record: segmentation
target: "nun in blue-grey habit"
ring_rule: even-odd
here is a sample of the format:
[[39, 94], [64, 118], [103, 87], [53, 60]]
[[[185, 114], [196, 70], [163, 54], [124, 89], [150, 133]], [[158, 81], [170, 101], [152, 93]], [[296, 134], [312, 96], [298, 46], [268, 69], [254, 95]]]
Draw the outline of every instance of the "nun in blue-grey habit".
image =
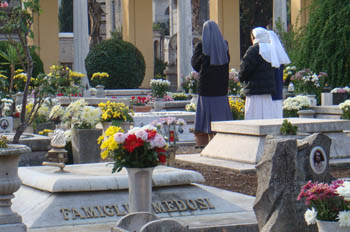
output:
[[198, 43], [191, 61], [193, 69], [199, 72], [199, 80], [198, 91], [199, 95], [196, 114], [195, 125], [195, 129], [196, 145], [202, 147], [208, 144], [209, 139], [213, 137], [213, 134], [211, 130], [211, 122], [216, 121], [223, 121], [232, 120], [232, 114], [230, 109], [227, 95], [228, 91], [229, 69], [230, 55], [229, 57], [228, 43], [224, 39], [217, 24], [213, 21], [209, 20], [204, 23], [202, 35], [202, 42]]

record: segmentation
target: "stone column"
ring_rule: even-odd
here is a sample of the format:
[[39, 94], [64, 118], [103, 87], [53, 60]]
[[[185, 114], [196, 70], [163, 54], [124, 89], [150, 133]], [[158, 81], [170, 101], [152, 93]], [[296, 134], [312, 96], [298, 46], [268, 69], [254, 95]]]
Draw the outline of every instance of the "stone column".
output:
[[240, 28], [239, 5], [239, 0], [210, 0], [210, 19], [215, 21], [219, 26], [224, 38], [224, 39], [228, 41], [231, 60], [230, 63], [230, 68], [232, 67], [238, 70], [240, 66]]
[[108, 39], [112, 37], [112, 32], [116, 31], [121, 32], [122, 19], [121, 0], [106, 0], [106, 35], [107, 39]]
[[181, 84], [182, 82], [182, 78], [188, 75], [192, 70], [191, 64], [192, 52], [192, 21], [191, 4], [191, 0], [177, 0], [177, 30], [178, 34], [177, 39], [177, 67], [178, 73], [177, 71], [178, 81], [178, 90], [182, 90]]
[[286, 0], [273, 0], [273, 28], [276, 29], [276, 23], [280, 21], [281, 24], [282, 22], [282, 27], [284, 31], [287, 31], [287, 9]]
[[[85, 59], [89, 51], [89, 45], [88, 22], [88, 4], [87, 0], [73, 0], [73, 20], [74, 42], [74, 61], [73, 70], [86, 74], [85, 63]], [[88, 77], [84, 77], [81, 84], [85, 87], [89, 82], [87, 78]]]

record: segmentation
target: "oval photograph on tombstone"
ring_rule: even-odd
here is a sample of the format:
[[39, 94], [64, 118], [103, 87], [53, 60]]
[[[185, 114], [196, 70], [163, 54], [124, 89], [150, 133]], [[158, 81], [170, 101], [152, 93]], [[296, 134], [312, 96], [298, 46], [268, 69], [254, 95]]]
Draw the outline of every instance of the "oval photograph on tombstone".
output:
[[322, 174], [326, 170], [328, 161], [327, 158], [326, 153], [323, 148], [324, 147], [318, 146], [317, 146], [313, 148], [310, 153], [310, 164], [313, 171], [317, 174]]

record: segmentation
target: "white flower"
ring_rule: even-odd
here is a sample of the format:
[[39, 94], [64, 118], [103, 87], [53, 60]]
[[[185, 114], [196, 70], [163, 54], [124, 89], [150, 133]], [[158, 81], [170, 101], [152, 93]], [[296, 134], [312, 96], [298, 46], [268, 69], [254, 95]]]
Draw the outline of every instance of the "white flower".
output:
[[340, 227], [350, 227], [350, 211], [340, 211], [337, 218], [339, 221]]
[[136, 137], [142, 139], [143, 141], [147, 141], [148, 135], [148, 133], [143, 129], [141, 129], [135, 132]]
[[182, 126], [186, 125], [186, 121], [183, 119], [181, 118], [177, 120], [177, 124], [181, 126]]
[[156, 130], [156, 127], [155, 126], [151, 124], [148, 124], [142, 127], [143, 130], [148, 130], [153, 131], [151, 130]]
[[343, 196], [346, 201], [350, 201], [350, 183], [349, 181], [345, 181], [342, 186], [339, 186], [336, 191], [337, 191], [337, 193], [341, 196]]
[[66, 130], [65, 132], [64, 130], [64, 134], [65, 136], [66, 142], [70, 142], [71, 140], [71, 130]]
[[127, 136], [126, 135], [126, 134], [119, 132], [115, 134], [114, 137], [115, 141], [119, 144], [125, 143], [124, 142]]
[[305, 220], [308, 226], [309, 225], [314, 224], [316, 223], [317, 211], [313, 208], [311, 209], [307, 209], [307, 210], [304, 215]]
[[157, 134], [156, 135], [153, 140], [150, 141], [151, 147], [152, 148], [156, 147], [161, 148], [165, 147], [166, 145], [166, 143], [164, 139], [161, 135]]

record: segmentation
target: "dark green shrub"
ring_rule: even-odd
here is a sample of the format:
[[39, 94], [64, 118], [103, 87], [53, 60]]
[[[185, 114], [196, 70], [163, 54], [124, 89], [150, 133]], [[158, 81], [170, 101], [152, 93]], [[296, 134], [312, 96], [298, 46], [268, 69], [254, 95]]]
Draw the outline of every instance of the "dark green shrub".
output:
[[296, 135], [298, 128], [298, 126], [294, 125], [286, 119], [284, 119], [282, 125], [280, 129], [280, 133], [283, 135]]
[[[44, 73], [44, 69], [43, 64], [40, 58], [36, 53], [32, 47], [31, 51], [31, 55], [33, 60], [34, 67], [33, 68], [32, 76], [35, 77], [40, 73]], [[8, 64], [3, 64], [8, 62], [4, 59], [4, 58], [0, 56], [0, 70], [2, 70], [5, 72], [1, 73], [7, 76], [10, 76], [10, 69]], [[8, 42], [4, 41], [0, 41], [0, 50], [4, 52], [6, 52], [8, 44]], [[23, 69], [23, 68], [20, 64], [16, 64], [16, 69]]]
[[295, 61], [295, 63], [299, 69], [304, 68], [309, 68], [315, 72], [324, 72], [328, 73], [328, 84], [333, 87], [349, 85], [350, 81], [350, 43], [350, 26], [349, 22], [350, 14], [350, 6], [349, 1], [329, 0], [314, 0], [311, 9], [309, 22], [302, 32], [300, 34], [300, 44]]
[[[91, 80], [92, 74], [96, 72], [107, 72], [109, 76], [105, 83], [105, 88], [110, 89], [125, 89], [138, 88], [141, 84], [144, 78], [145, 72], [145, 62], [142, 53], [132, 44], [123, 40], [113, 39], [105, 40], [91, 49], [85, 60], [85, 65], [89, 79]], [[91, 82], [94, 86], [97, 83]]]
[[154, 76], [155, 76], [159, 75], [164, 76], [164, 71], [167, 65], [168, 64], [160, 59], [156, 58], [155, 60], [154, 67]]

